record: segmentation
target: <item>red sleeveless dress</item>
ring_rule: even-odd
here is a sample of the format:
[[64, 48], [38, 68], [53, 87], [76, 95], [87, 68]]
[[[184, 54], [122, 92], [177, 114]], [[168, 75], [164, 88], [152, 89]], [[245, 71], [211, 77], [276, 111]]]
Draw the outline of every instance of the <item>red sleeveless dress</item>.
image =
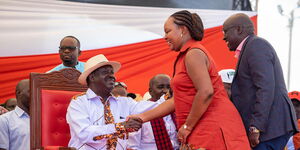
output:
[[189, 113], [191, 109], [194, 97], [196, 93], [193, 83], [187, 73], [185, 65], [185, 55], [189, 49], [194, 48], [200, 49], [206, 54], [208, 58], [210, 63], [208, 71], [213, 85], [214, 93], [212, 100], [206, 111], [202, 116], [188, 138], [188, 144], [194, 148], [205, 148], [208, 150], [250, 150], [250, 146], [248, 140], [245, 129], [240, 116], [238, 112], [228, 97], [220, 77], [219, 77], [214, 61], [206, 49], [198, 42], [194, 40], [190, 40], [184, 45], [180, 51], [182, 53], [179, 57], [175, 69], [175, 75], [171, 81], [171, 85], [174, 92], [175, 111], [176, 115], [177, 127], [180, 128], [184, 124]]

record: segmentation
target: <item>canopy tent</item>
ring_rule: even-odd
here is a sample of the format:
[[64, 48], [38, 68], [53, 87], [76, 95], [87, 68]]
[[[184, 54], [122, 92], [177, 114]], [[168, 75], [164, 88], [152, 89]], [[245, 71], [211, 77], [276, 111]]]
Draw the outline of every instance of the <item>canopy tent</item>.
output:
[[[177, 54], [171, 51], [163, 38], [164, 35], [163, 28], [164, 21], [173, 13], [182, 9], [139, 7], [95, 4], [88, 4], [51, 0], [40, 1], [36, 0], [21, 1], [13, 0], [2, 0], [0, 3], [0, 18], [1, 22], [0, 27], [1, 34], [0, 35], [0, 64], [1, 68], [0, 75], [1, 88], [0, 97], [0, 104], [9, 98], [14, 97], [15, 86], [19, 80], [27, 78], [30, 72], [45, 72], [61, 63], [58, 53], [58, 48], [60, 40], [65, 36], [72, 35], [78, 38], [81, 43], [82, 54], [79, 58], [80, 61], [84, 61], [93, 56], [101, 53], [107, 56], [109, 60], [119, 61], [122, 65], [121, 70], [116, 74], [117, 80], [127, 83], [129, 92], [138, 93], [142, 95], [147, 91], [149, 79], [156, 74], [161, 73], [172, 75], [173, 63]], [[207, 10], [199, 9], [190, 9], [190, 11], [198, 13], [202, 18], [205, 28], [205, 36], [202, 42], [204, 46], [208, 49], [214, 58], [219, 69], [228, 68], [234, 68], [236, 63], [233, 53], [229, 52], [224, 41], [222, 41], [223, 35], [221, 26], [225, 19], [238, 11]], [[243, 12], [250, 16], [256, 25], [257, 16], [255, 12]]]

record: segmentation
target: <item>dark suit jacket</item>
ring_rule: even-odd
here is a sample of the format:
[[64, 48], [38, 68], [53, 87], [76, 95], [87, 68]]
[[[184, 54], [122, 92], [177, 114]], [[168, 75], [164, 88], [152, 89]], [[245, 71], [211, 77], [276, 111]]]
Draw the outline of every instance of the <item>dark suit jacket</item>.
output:
[[244, 44], [240, 55], [231, 89], [232, 93], [232, 100], [241, 115], [243, 122], [248, 133], [249, 133], [249, 126], [254, 126], [261, 131], [260, 141], [266, 141], [281, 136], [290, 132], [297, 132], [297, 124], [295, 112], [291, 101], [288, 96], [283, 76], [281, 65], [276, 53], [272, 46], [265, 40], [254, 35], [250, 35]]

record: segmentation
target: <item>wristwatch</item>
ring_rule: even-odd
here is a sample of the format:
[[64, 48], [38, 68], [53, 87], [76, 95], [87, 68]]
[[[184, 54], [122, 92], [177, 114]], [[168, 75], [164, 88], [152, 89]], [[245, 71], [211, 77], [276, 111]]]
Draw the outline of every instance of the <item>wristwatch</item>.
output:
[[185, 123], [183, 126], [183, 129], [190, 131], [192, 131], [192, 129], [190, 129]]
[[249, 132], [252, 133], [260, 133], [260, 131], [255, 127], [253, 126], [249, 128]]

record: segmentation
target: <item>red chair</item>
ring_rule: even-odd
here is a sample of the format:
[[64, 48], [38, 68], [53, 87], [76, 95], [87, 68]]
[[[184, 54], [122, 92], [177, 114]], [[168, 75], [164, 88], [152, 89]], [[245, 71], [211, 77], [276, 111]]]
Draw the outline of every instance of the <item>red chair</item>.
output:
[[31, 98], [30, 115], [31, 118], [30, 123], [30, 131], [31, 136], [30, 143], [31, 150], [42, 150], [40, 149], [49, 150], [68, 150], [73, 149], [68, 147], [67, 148], [70, 137], [69, 127], [66, 121], [66, 112], [70, 101], [74, 95], [81, 93], [86, 91], [87, 87], [79, 84], [77, 80], [81, 73], [75, 69], [71, 68], [67, 68], [62, 70], [49, 73], [30, 73], [30, 87], [31, 89], [30, 94]]

